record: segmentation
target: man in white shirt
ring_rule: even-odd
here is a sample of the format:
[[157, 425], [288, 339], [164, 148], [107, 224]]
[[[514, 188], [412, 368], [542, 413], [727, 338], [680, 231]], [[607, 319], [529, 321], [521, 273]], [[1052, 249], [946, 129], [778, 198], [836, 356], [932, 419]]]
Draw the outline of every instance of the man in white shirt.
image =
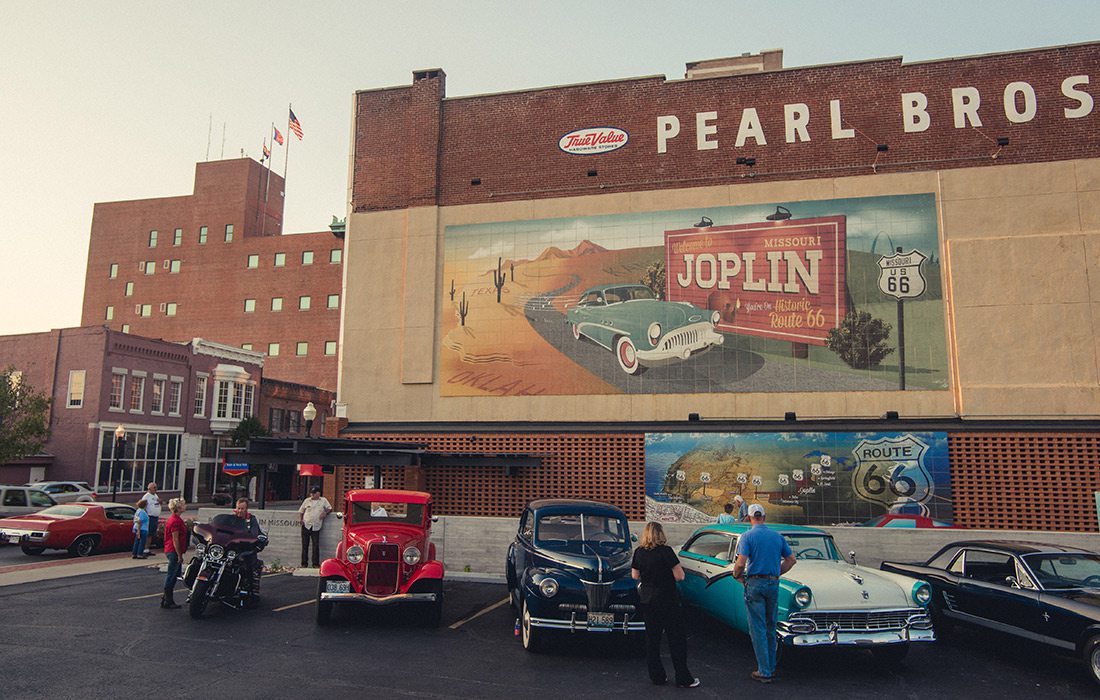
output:
[[313, 486], [310, 491], [310, 497], [306, 499], [298, 509], [299, 521], [301, 526], [302, 538], [301, 566], [304, 568], [308, 566], [308, 557], [311, 541], [313, 546], [312, 567], [318, 569], [320, 556], [320, 533], [325, 518], [332, 510], [329, 501], [321, 495], [321, 487]]
[[[154, 482], [150, 482], [146, 492], [143, 497], [146, 504], [145, 509], [149, 519], [149, 535], [148, 542], [151, 542], [157, 531], [159, 516], [161, 512], [161, 504], [159, 496], [157, 493], [158, 485]], [[152, 553], [146, 549], [145, 554], [148, 555]]]

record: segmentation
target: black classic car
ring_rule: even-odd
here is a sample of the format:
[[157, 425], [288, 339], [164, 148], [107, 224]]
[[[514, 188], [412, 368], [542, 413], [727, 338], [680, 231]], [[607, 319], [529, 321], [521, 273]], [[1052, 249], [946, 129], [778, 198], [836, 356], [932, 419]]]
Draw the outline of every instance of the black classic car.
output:
[[582, 500], [540, 500], [529, 503], [520, 518], [517, 535], [509, 548], [506, 573], [511, 603], [519, 619], [521, 641], [525, 649], [534, 652], [544, 649], [551, 633], [617, 633], [644, 632], [644, 626], [639, 609], [636, 583], [631, 577], [631, 538], [626, 517], [620, 509], [608, 504]]
[[945, 633], [954, 622], [972, 625], [1040, 642], [1082, 656], [1093, 679], [1100, 684], [1100, 555], [1079, 549], [1032, 542], [986, 540], [957, 542], [944, 547], [925, 564], [882, 562], [881, 569], [924, 579], [933, 587], [932, 608], [936, 629]]

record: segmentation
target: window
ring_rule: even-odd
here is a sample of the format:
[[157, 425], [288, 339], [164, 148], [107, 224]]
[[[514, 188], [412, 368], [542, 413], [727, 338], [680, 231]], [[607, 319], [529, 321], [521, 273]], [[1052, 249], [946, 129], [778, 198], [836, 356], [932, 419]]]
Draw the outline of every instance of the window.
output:
[[301, 296], [299, 299], [299, 310], [304, 311], [310, 309], [311, 305], [311, 296]]
[[1012, 555], [1003, 553], [997, 553], [979, 550], [967, 550], [965, 553], [964, 574], [966, 578], [997, 584], [1006, 585], [1006, 578], [1010, 576], [1016, 576], [1016, 567]]
[[83, 406], [84, 391], [86, 374], [85, 370], [70, 370], [69, 375], [68, 398], [68, 408], [79, 408]]
[[109, 278], [113, 279], [117, 278], [119, 266], [118, 263], [111, 263], [109, 269]]
[[152, 275], [155, 273], [156, 265], [156, 261], [147, 261], [143, 263], [143, 270], [145, 275]]
[[157, 230], [151, 230], [149, 234], [149, 247], [154, 249], [157, 245], [157, 240], [158, 234]]
[[324, 354], [327, 356], [334, 356], [336, 353], [337, 345], [336, 341], [326, 341], [324, 348]]
[[203, 417], [205, 413], [206, 396], [207, 390], [208, 375], [204, 374], [196, 374], [193, 414], [196, 417]]
[[271, 303], [271, 311], [276, 312], [281, 311], [283, 307], [283, 298], [279, 297], [273, 297]]
[[250, 382], [219, 379], [216, 383], [216, 402], [213, 418], [218, 419], [224, 419], [241, 420], [252, 415], [254, 392], [254, 385]]
[[235, 382], [233, 385], [232, 412], [230, 417], [235, 418], [244, 418], [243, 410], [244, 400], [244, 385]]
[[181, 228], [177, 228], [174, 230], [173, 241], [173, 246], [179, 247], [182, 243], [183, 232]]
[[244, 299], [244, 313], [253, 313], [255, 310], [255, 299]]
[[287, 410], [286, 415], [287, 431], [293, 433], [299, 432], [300, 428], [300, 411]]
[[109, 321], [113, 320], [114, 316], [114, 306], [107, 306], [105, 313], [105, 321]]
[[133, 295], [134, 289], [134, 284], [132, 281], [128, 281], [125, 286], [124, 295], [128, 297]]
[[130, 393], [129, 410], [133, 413], [139, 413], [143, 412], [143, 408], [145, 381], [145, 376], [135, 374], [132, 378]]
[[173, 302], [166, 303], [165, 314], [168, 316], [176, 316], [177, 312], [177, 303]]
[[327, 309], [339, 309], [339, 294], [332, 294], [327, 296]]
[[199, 230], [199, 245], [205, 245], [207, 241], [208, 233], [208, 226], [201, 226]]
[[308, 353], [308, 342], [301, 341], [296, 344], [296, 356], [306, 356]]
[[268, 348], [267, 355], [271, 357], [275, 357], [279, 356], [280, 352], [280, 347], [279, 343], [269, 343]]
[[286, 254], [282, 252], [277, 252], [274, 257], [274, 267], [285, 267]]
[[330, 263], [337, 264], [342, 261], [342, 249], [331, 249], [330, 252]]
[[259, 266], [259, 254], [251, 254], [247, 256], [247, 262], [246, 267], [249, 269], [257, 269]]
[[131, 333], [130, 332], [130, 324], [123, 324], [121, 328], [121, 332], [125, 334]]
[[282, 424], [284, 413], [283, 409], [272, 407], [269, 410], [269, 416], [268, 429], [273, 432], [277, 432], [282, 431]]
[[141, 305], [138, 305], [138, 315], [145, 317], [151, 317], [151, 304], [145, 304]]
[[733, 539], [728, 535], [716, 533], [703, 533], [696, 538], [686, 547], [686, 551], [702, 556], [730, 561], [730, 550]]
[[152, 384], [151, 409], [151, 413], [158, 414], [163, 414], [164, 404], [164, 393], [166, 382], [166, 378], [158, 378], [154, 377]]
[[249, 351], [253, 350], [253, 344], [251, 343], [245, 343], [240, 347], [245, 350], [249, 350]]
[[169, 415], [175, 416], [179, 416], [181, 408], [182, 386], [183, 382], [182, 378], [173, 377], [170, 382], [168, 389], [168, 409]]
[[[140, 430], [128, 431], [126, 436], [127, 454], [124, 470], [119, 475], [112, 451], [114, 440], [113, 431], [105, 430], [100, 433], [100, 456], [97, 473], [96, 486], [99, 491], [109, 491], [113, 488], [112, 478], [122, 476], [117, 485], [119, 492], [141, 492], [149, 482], [155, 482], [165, 491], [179, 490], [180, 463], [183, 440], [181, 434]], [[106, 509], [105, 516], [113, 521], [130, 521], [135, 510], [128, 506]]]
[[314, 261], [314, 251], [303, 251], [302, 256], [302, 265], [312, 265]]
[[225, 228], [225, 242], [228, 243], [232, 242], [233, 238], [234, 228], [234, 224], [227, 224]]
[[174, 259], [170, 261], [169, 273], [174, 274], [179, 274], [181, 267], [181, 261], [177, 259]]

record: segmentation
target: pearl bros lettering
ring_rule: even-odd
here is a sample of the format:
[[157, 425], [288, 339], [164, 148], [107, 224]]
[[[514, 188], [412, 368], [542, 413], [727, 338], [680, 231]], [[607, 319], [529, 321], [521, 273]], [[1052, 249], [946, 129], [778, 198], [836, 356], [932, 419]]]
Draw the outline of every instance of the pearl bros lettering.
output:
[[[1036, 118], [1040, 105], [1034, 86], [1026, 81], [1011, 81], [1006, 83], [1000, 95], [998, 107], [985, 107], [986, 111], [999, 108], [1009, 122], [1015, 124], [1028, 123]], [[1065, 76], [1059, 87], [1062, 99], [1058, 104], [1064, 119], [1080, 119], [1094, 113], [1095, 97], [1085, 88], [1091, 84], [1089, 74]], [[959, 129], [983, 126], [981, 115], [982, 96], [978, 88], [970, 85], [950, 88], [950, 96], [953, 127]], [[904, 133], [920, 133], [928, 130], [932, 124], [928, 95], [922, 92], [906, 92], [899, 96], [899, 115]], [[783, 134], [786, 143], [808, 142], [812, 140], [811, 110], [806, 103], [783, 104]], [[733, 147], [740, 148], [750, 141], [757, 145], [768, 145], [767, 135], [774, 126], [765, 126], [756, 107], [747, 105], [741, 111]], [[717, 111], [695, 112], [695, 150], [717, 150], [720, 143]], [[681, 119], [675, 115], [660, 115], [656, 122], [656, 150], [659, 155], [668, 152], [669, 144], [681, 134]], [[841, 99], [830, 99], [829, 104], [829, 138], [833, 140], [854, 138], [856, 134], [853, 128], [845, 126]], [[825, 135], [814, 132], [819, 138]]]

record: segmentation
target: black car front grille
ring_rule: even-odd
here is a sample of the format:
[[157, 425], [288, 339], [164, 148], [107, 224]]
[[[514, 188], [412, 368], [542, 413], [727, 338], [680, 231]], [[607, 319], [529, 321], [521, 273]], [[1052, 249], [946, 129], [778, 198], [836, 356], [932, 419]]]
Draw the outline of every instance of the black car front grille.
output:
[[594, 583], [586, 581], [582, 581], [584, 586], [587, 598], [588, 610], [594, 612], [606, 612], [611, 595], [612, 583]]
[[825, 631], [832, 629], [834, 623], [839, 631], [862, 631], [903, 629], [910, 617], [927, 614], [923, 609], [904, 609], [902, 610], [873, 610], [869, 611], [817, 612], [809, 611], [796, 613], [789, 620], [804, 619], [813, 620], [819, 630]]

